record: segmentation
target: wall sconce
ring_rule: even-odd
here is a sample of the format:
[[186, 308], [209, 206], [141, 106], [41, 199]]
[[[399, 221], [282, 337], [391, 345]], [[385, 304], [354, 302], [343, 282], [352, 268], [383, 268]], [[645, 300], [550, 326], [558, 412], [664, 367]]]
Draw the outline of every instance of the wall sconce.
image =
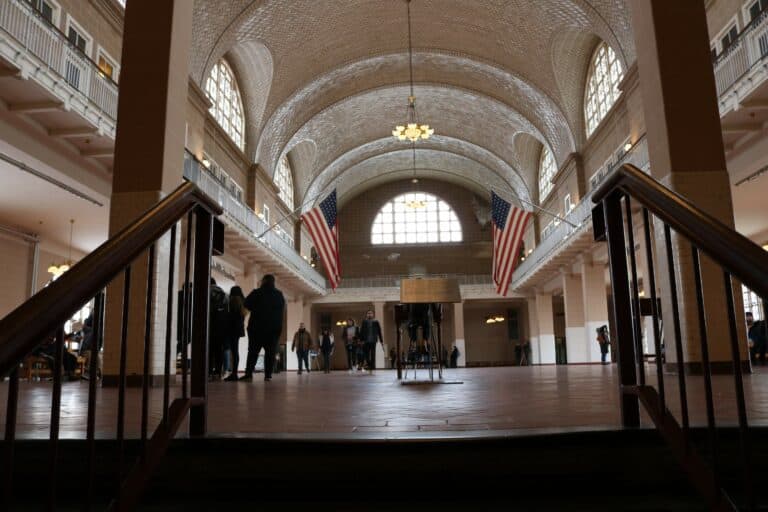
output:
[[336, 322], [336, 326], [342, 327], [346, 327], [347, 325], [347, 321], [345, 320], [339, 320]]
[[502, 315], [491, 315], [487, 317], [486, 316], [485, 323], [488, 324], [500, 323], [505, 321], [505, 317]]

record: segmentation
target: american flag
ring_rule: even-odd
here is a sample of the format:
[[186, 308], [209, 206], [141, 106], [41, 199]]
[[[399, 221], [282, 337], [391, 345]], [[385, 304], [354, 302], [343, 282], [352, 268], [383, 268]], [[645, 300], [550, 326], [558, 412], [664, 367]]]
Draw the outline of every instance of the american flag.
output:
[[331, 288], [335, 289], [339, 284], [341, 271], [339, 257], [336, 190], [335, 190], [316, 207], [301, 215], [301, 218], [307, 226], [321, 260], [325, 269]]
[[493, 256], [493, 277], [497, 293], [503, 296], [507, 294], [512, 275], [516, 265], [520, 250], [525, 229], [533, 213], [514, 207], [492, 191]]

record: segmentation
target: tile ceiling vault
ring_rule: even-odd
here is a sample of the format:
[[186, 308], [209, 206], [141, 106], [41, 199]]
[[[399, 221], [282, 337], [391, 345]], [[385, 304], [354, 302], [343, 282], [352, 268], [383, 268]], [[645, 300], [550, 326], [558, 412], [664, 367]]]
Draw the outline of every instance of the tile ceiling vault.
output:
[[[388, 132], [405, 117], [408, 92], [408, 63], [405, 1], [394, 0], [196, 0], [190, 73], [202, 85], [212, 65], [226, 56], [239, 80], [246, 118], [246, 154], [272, 174], [280, 157], [290, 151], [298, 204], [336, 185], [341, 199], [384, 180], [401, 179], [410, 167], [409, 144], [395, 142]], [[543, 144], [550, 148], [559, 163], [584, 144], [583, 86], [591, 53], [598, 41], [604, 40], [615, 50], [625, 68], [636, 59], [626, 0], [412, 0], [414, 71], [419, 118], [435, 127], [438, 137], [419, 144], [419, 173], [458, 183], [479, 193], [492, 187], [507, 190], [511, 198], [535, 199], [537, 156]]]

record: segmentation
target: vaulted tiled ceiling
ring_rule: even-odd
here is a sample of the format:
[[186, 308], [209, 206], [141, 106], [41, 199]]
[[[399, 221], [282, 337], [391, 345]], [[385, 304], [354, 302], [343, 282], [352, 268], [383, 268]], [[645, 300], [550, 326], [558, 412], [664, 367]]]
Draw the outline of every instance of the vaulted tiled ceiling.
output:
[[[391, 127], [405, 118], [408, 90], [408, 62], [405, 0], [195, 0], [195, 9], [191, 74], [201, 85], [213, 63], [226, 56], [235, 71], [246, 105], [246, 153], [272, 174], [280, 156], [290, 151], [294, 165], [297, 198], [303, 202], [336, 185], [341, 197], [387, 179], [402, 179], [410, 168], [409, 145], [390, 138]], [[634, 48], [625, 0], [412, 0], [414, 75], [419, 116], [437, 130], [434, 140], [419, 143], [418, 173], [458, 183], [477, 190], [506, 187], [509, 194], [535, 199], [535, 157], [543, 144], [549, 147], [560, 164], [585, 141], [582, 110], [584, 80], [590, 54], [600, 39], [611, 45], [625, 67], [634, 61]]]

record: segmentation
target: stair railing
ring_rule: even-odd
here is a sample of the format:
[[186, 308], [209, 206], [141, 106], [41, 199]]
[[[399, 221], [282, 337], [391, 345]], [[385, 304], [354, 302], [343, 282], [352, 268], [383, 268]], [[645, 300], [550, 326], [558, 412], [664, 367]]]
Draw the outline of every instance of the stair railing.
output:
[[[754, 489], [743, 379], [745, 343], [739, 340], [733, 288], [741, 282], [763, 298], [768, 297], [768, 252], [631, 165], [624, 165], [608, 178], [595, 192], [592, 199], [597, 205], [593, 211], [593, 222], [596, 239], [607, 241], [610, 266], [618, 356], [622, 421], [625, 427], [640, 426], [640, 402], [688, 476], [692, 484], [714, 510], [738, 510], [735, 500], [725, 489], [721, 472], [723, 462], [719, 454], [719, 438], [715, 415], [712, 380], [712, 367], [709, 355], [707, 308], [704, 299], [700, 257], [702, 253], [721, 268], [727, 309], [730, 352], [738, 420], [738, 432], [744, 489], [740, 503], [747, 509], [754, 509]], [[700, 345], [707, 426], [707, 459], [696, 450], [691, 435], [685, 361], [682, 340], [676, 265], [686, 264], [673, 251], [673, 232], [690, 242], [690, 261], [695, 283], [696, 311], [700, 336], [698, 341]], [[633, 203], [640, 207], [648, 273], [644, 288], [650, 292], [655, 352], [656, 387], [647, 382], [642, 348], [640, 302], [633, 222]], [[667, 367], [676, 372], [682, 426], [668, 408], [669, 398], [665, 390], [664, 360], [656, 284], [654, 254], [667, 265], [672, 319], [665, 319], [668, 335], [664, 344], [667, 351], [674, 351], [676, 363]], [[652, 231], [656, 231], [656, 239], [663, 239], [663, 246], [654, 251]]]
[[[222, 212], [220, 207], [192, 183], [185, 183], [0, 321], [0, 378], [9, 378], [2, 461], [2, 508], [9, 509], [13, 499], [17, 416], [20, 407], [29, 405], [19, 401], [19, 368], [26, 357], [53, 336], [52, 392], [49, 440], [48, 478], [39, 480], [47, 486], [48, 510], [58, 510], [57, 485], [62, 394], [62, 369], [65, 337], [64, 324], [85, 305], [94, 300], [93, 335], [90, 347], [88, 402], [86, 433], [87, 467], [83, 468], [86, 490], [82, 493], [85, 509], [89, 509], [93, 501], [96, 460], [96, 433], [98, 353], [104, 337], [106, 288], [109, 283], [122, 281], [122, 316], [116, 320], [120, 322], [118, 396], [114, 459], [117, 463], [114, 499], [109, 507], [114, 510], [129, 510], [134, 507], [146, 482], [189, 412], [189, 435], [203, 435], [206, 431], [207, 363], [209, 289], [214, 217]], [[133, 308], [143, 308], [145, 313], [141, 401], [140, 454], [132, 468], [128, 468], [126, 450], [126, 362], [129, 328], [128, 319]], [[165, 307], [165, 324], [162, 417], [150, 438], [150, 349], [152, 341], [153, 307]], [[181, 396], [171, 400], [171, 385], [177, 382], [175, 364], [171, 369], [171, 333], [177, 284], [176, 275], [178, 232], [180, 226], [186, 226], [186, 240], [179, 340], [182, 348]], [[147, 266], [147, 297], [139, 304], [131, 300], [131, 268], [145, 262]], [[168, 282], [155, 284], [159, 250], [168, 250]], [[191, 345], [191, 369], [187, 367], [189, 345]]]

